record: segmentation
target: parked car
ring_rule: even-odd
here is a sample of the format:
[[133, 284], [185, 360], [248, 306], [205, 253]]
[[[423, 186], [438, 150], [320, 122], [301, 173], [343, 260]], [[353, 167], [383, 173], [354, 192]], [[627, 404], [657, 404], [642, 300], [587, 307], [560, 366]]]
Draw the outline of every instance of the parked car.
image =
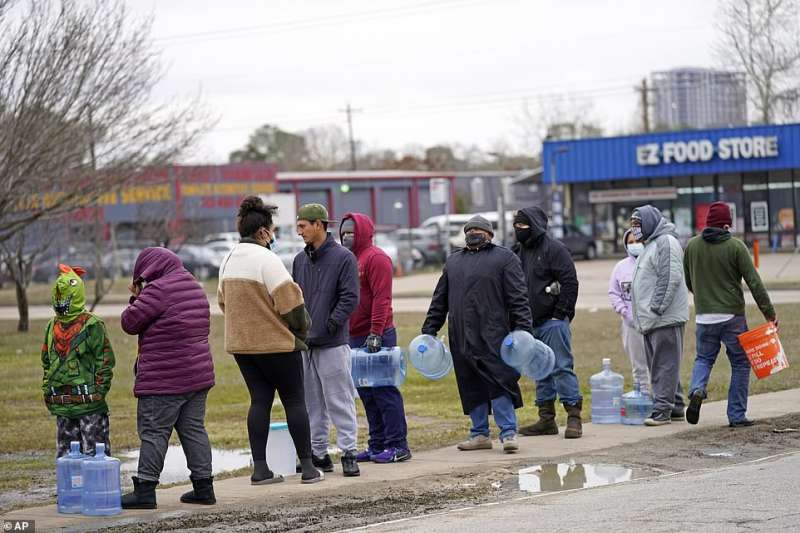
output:
[[108, 277], [124, 278], [132, 276], [136, 260], [142, 248], [120, 248], [104, 255], [102, 261], [104, 275]]
[[234, 244], [239, 242], [241, 238], [240, 234], [237, 232], [223, 232], [219, 233], [210, 234], [205, 237], [204, 242], [207, 244], [219, 242], [229, 242]]
[[294, 258], [298, 253], [302, 252], [305, 247], [305, 242], [298, 238], [286, 237], [288, 238], [280, 238], [275, 241], [271, 247], [272, 251], [276, 253], [290, 273], [292, 272]]
[[560, 240], [567, 246], [573, 256], [579, 256], [589, 260], [597, 258], [597, 247], [596, 243], [592, 237], [586, 234], [574, 225], [568, 224], [564, 226], [563, 236]]
[[88, 246], [68, 246], [60, 250], [52, 248], [43, 254], [33, 263], [31, 276], [32, 281], [49, 283], [55, 281], [59, 274], [58, 265], [62, 263], [71, 266], [79, 266], [84, 268], [86, 272], [85, 279], [92, 279], [95, 275], [95, 253], [94, 249]]
[[181, 246], [176, 253], [181, 260], [185, 268], [195, 276], [198, 280], [203, 281], [218, 274], [219, 265], [217, 261], [217, 255], [205, 245], [188, 243]]
[[374, 237], [374, 245], [381, 249], [391, 258], [393, 265], [398, 265], [399, 257], [398, 245], [386, 234], [382, 233], [376, 233]]
[[444, 262], [445, 258], [444, 247], [439, 239], [438, 231], [434, 228], [423, 228], [399, 229], [390, 234], [391, 239], [398, 244], [398, 248], [403, 252], [411, 248], [419, 252], [422, 264], [440, 263]]
[[223, 241], [213, 241], [204, 245], [215, 257], [215, 262], [218, 270], [222, 263], [235, 246], [237, 242]]

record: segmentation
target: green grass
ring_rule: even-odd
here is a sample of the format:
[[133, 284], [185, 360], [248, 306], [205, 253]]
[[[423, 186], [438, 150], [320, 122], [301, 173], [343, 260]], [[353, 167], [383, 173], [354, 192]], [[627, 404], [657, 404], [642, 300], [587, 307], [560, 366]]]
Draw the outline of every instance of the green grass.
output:
[[[54, 447], [55, 425], [41, 398], [41, 372], [39, 351], [44, 321], [33, 321], [31, 333], [17, 334], [14, 321], [0, 322], [0, 374], [2, 378], [0, 424], [4, 438], [0, 442], [0, 454], [13, 454], [0, 457], [0, 489], [36, 484], [35, 473], [43, 467], [52, 468], [51, 459], [43, 461], [40, 456], [31, 457], [31, 452], [51, 453]], [[464, 437], [469, 427], [468, 418], [462, 414], [453, 373], [441, 381], [433, 382], [425, 379], [410, 367], [407, 379], [402, 388], [409, 424], [409, 439], [412, 449], [419, 450], [451, 444]], [[221, 317], [213, 317], [211, 340], [216, 372], [216, 385], [209, 394], [206, 424], [213, 446], [223, 448], [247, 448], [246, 416], [249, 405], [248, 393], [235, 362], [223, 349], [223, 323]], [[610, 311], [589, 312], [580, 310], [573, 323], [573, 345], [576, 371], [585, 397], [584, 414], [588, 421], [591, 401], [588, 384], [590, 376], [599, 371], [602, 357], [611, 357], [614, 369], [626, 377], [626, 390], [631, 388], [630, 366], [621, 346], [618, 317]], [[109, 395], [112, 443], [116, 451], [139, 447], [136, 431], [136, 400], [132, 394], [136, 339], [121, 331], [118, 319], [106, 321], [117, 359], [112, 389]], [[777, 310], [781, 319], [781, 339], [790, 358], [800, 352], [800, 305], [780, 305]], [[800, 378], [800, 363], [762, 381], [752, 379], [751, 394], [796, 387]], [[418, 334], [423, 314], [401, 314], [396, 316], [400, 345], [405, 346]], [[709, 387], [710, 398], [716, 400], [726, 398], [729, 373], [728, 361], [720, 361], [714, 370]], [[535, 387], [528, 378], [521, 381], [526, 406], [518, 412], [520, 425], [534, 421], [536, 417], [532, 402]], [[688, 384], [694, 353], [694, 324], [687, 325], [682, 373], [683, 383]], [[359, 401], [360, 441], [365, 442], [367, 435], [363, 410]], [[764, 322], [755, 308], [748, 308], [749, 323], [754, 326]], [[277, 405], [273, 410], [273, 419], [285, 418], [282, 409]], [[563, 424], [564, 413], [559, 409]]]

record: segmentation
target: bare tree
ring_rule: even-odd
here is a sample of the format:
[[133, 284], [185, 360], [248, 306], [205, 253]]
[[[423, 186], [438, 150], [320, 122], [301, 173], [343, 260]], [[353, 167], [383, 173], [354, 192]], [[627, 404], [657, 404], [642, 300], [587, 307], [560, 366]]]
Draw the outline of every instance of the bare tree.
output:
[[[122, 0], [66, 0], [18, 3], [14, 0], [0, 0], [0, 242], [16, 263], [19, 316], [27, 315], [27, 290], [32, 245], [30, 228], [39, 220], [57, 220], [62, 215], [96, 203], [99, 197], [129, 181], [146, 167], [170, 164], [212, 124], [197, 97], [186, 102], [152, 103], [151, 92], [164, 74], [150, 38], [151, 20], [132, 20]], [[102, 258], [98, 251], [95, 260], [98, 266]]]
[[532, 110], [527, 102], [523, 104], [520, 114], [515, 117], [518, 133], [518, 138], [522, 146], [531, 149], [539, 147], [546, 138], [582, 138], [598, 136], [602, 135], [602, 129], [594, 115], [593, 104], [589, 101], [576, 99], [567, 94], [561, 99], [545, 103], [540, 100], [538, 110]]
[[122, 0], [68, 0], [20, 3], [13, 18], [8, 11], [14, 0], [0, 0], [0, 241], [6, 240], [37, 219], [69, 212], [94, 202], [103, 193], [128, 180], [147, 166], [171, 162], [211, 124], [196, 98], [187, 104], [166, 103], [155, 105], [150, 100], [151, 92], [163, 73], [150, 39], [151, 21], [133, 21]]
[[800, 98], [800, 22], [800, 0], [724, 0], [721, 7], [718, 28], [720, 35], [717, 45], [717, 53], [726, 66], [742, 70], [747, 74], [749, 87], [749, 98], [756, 112], [758, 121], [766, 124], [795, 116]]
[[337, 125], [332, 124], [328, 125], [309, 128], [302, 133], [305, 139], [308, 156], [308, 164], [310, 168], [321, 170], [338, 170], [350, 168], [350, 149], [347, 136], [342, 128]]
[[55, 219], [42, 218], [33, 225], [7, 239], [0, 244], [0, 260], [6, 268], [8, 276], [14, 285], [18, 311], [18, 321], [17, 330], [21, 332], [28, 331], [30, 326], [27, 290], [33, 279], [33, 266], [51, 247], [54, 242], [65, 227], [64, 221], [59, 217]]

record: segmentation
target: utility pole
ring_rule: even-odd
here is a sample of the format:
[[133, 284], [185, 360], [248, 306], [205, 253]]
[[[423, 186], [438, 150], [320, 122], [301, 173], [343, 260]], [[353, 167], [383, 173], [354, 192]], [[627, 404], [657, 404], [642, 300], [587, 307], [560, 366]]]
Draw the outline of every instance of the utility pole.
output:
[[353, 132], [352, 117], [353, 113], [361, 112], [361, 109], [353, 109], [349, 103], [348, 103], [346, 108], [338, 110], [341, 112], [346, 113], [347, 117], [349, 137], [350, 148], [351, 156], [351, 170], [357, 170], [356, 155], [356, 149], [354, 137]]
[[648, 87], [647, 78], [643, 78], [640, 87], [634, 88], [640, 93], [642, 113], [642, 122], [644, 133], [648, 133], [650, 131], [649, 108], [649, 93], [650, 89]]

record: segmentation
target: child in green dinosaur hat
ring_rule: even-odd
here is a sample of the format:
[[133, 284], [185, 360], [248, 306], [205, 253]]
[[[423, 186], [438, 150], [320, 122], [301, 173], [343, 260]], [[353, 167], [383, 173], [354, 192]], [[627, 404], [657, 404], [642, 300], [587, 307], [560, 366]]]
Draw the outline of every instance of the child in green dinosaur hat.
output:
[[53, 288], [51, 301], [56, 314], [47, 324], [42, 352], [43, 380], [42, 387], [45, 403], [52, 414], [56, 416], [57, 432], [57, 458], [68, 453], [71, 441], [79, 441], [84, 454], [94, 455], [96, 443], [105, 443], [106, 453], [110, 453], [108, 407], [105, 399], [111, 385], [115, 358], [103, 322], [85, 309], [85, 287], [81, 276], [85, 273], [85, 269], [59, 264], [60, 274]]

